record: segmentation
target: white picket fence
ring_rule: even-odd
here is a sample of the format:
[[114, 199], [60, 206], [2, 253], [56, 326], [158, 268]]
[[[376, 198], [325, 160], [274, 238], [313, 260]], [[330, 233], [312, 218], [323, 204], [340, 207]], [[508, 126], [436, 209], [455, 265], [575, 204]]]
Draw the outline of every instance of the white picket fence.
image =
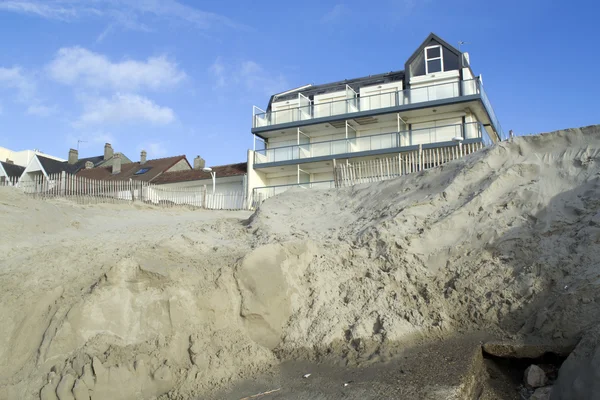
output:
[[459, 148], [459, 146], [453, 146], [423, 149], [421, 144], [417, 150], [400, 153], [396, 156], [370, 160], [366, 161], [336, 165], [334, 169], [334, 177], [335, 187], [345, 187], [363, 183], [376, 182], [396, 178], [400, 176], [436, 167], [453, 160], [458, 159], [481, 149], [484, 147], [484, 143], [468, 143]]
[[216, 210], [237, 210], [248, 209], [245, 193], [241, 192], [221, 193], [212, 194], [211, 189], [205, 186], [191, 187], [157, 185], [140, 181], [95, 180], [64, 173], [29, 176], [22, 177], [16, 186], [25, 193], [37, 198], [66, 198], [81, 204], [134, 202], [141, 202], [165, 207], [186, 206]]
[[5, 186], [16, 186], [16, 185], [18, 182], [19, 178], [17, 177], [3, 177], [1, 178], [0, 179], [0, 187]]

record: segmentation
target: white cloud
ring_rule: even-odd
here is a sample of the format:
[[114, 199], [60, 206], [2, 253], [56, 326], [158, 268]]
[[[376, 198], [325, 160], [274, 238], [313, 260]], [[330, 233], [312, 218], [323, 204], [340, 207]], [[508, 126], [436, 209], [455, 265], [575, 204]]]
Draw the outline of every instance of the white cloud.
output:
[[208, 70], [213, 74], [215, 79], [215, 83], [216, 87], [224, 87], [226, 84], [225, 67], [222, 61], [221, 57], [218, 57]]
[[288, 84], [284, 75], [272, 73], [264, 69], [261, 65], [254, 61], [248, 60], [235, 64], [226, 64], [219, 56], [209, 69], [215, 80], [215, 84], [216, 88], [220, 88], [234, 86], [238, 88], [241, 87], [249, 91], [259, 91], [268, 95], [282, 91], [288, 88]]
[[75, 8], [67, 4], [63, 5], [61, 1], [49, 2], [18, 0], [5, 0], [0, 5], [0, 10], [16, 12], [26, 14], [33, 14], [42, 17], [52, 19], [67, 20], [75, 18], [86, 13], [86, 10], [91, 11], [93, 15], [96, 11], [93, 9], [86, 7]]
[[39, 104], [33, 104], [35, 105], [30, 105], [27, 109], [27, 114], [32, 115], [43, 117], [47, 117], [52, 115], [56, 113], [57, 112], [57, 108], [56, 106], [52, 106], [52, 107]]
[[168, 150], [167, 145], [163, 142], [146, 142], [139, 146], [138, 147], [139, 151], [146, 150], [148, 159], [154, 159], [164, 157], [168, 155]]
[[116, 94], [111, 99], [104, 98], [84, 99], [84, 112], [74, 124], [75, 127], [82, 127], [91, 125], [114, 124], [133, 122], [144, 122], [159, 125], [165, 125], [175, 121], [175, 115], [173, 110], [167, 107], [161, 107], [145, 97], [133, 94]]
[[342, 4], [336, 4], [331, 10], [322, 17], [321, 22], [324, 23], [330, 23], [339, 20], [349, 13], [349, 10], [346, 5]]
[[80, 47], [60, 48], [53, 61], [46, 68], [54, 80], [67, 85], [81, 85], [87, 87], [99, 89], [110, 89], [128, 91], [146, 88], [154, 90], [176, 86], [186, 78], [185, 72], [179, 69], [177, 64], [169, 60], [165, 56], [151, 57], [144, 61], [127, 60], [120, 62], [112, 62], [105, 56]]
[[37, 86], [35, 78], [30, 74], [25, 73], [20, 67], [16, 66], [11, 68], [0, 67], [0, 90], [7, 89], [16, 93], [16, 96], [11, 96], [16, 102], [27, 106], [26, 114], [45, 117], [57, 112], [57, 108], [44, 105], [38, 96]]
[[222, 15], [204, 11], [194, 7], [186, 5], [175, 0], [85, 0], [5, 0], [0, 3], [0, 10], [33, 15], [45, 18], [67, 21], [78, 20], [91, 17], [104, 19], [125, 29], [142, 30], [151, 30], [144, 24], [138, 19], [150, 17], [178, 22], [184, 22], [201, 29], [205, 30], [223, 27], [238, 29], [245, 27]]
[[20, 102], [26, 102], [30, 101], [35, 97], [36, 89], [36, 85], [33, 79], [26, 76], [20, 67], [4, 68], [0, 66], [0, 88], [7, 88], [16, 90], [17, 94], [17, 100]]

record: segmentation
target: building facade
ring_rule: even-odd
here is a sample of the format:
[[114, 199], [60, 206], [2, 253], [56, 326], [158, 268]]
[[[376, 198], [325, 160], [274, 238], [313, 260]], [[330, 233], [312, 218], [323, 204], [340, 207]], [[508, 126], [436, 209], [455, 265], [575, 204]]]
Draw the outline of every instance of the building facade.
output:
[[265, 111], [254, 106], [252, 131], [255, 141], [254, 149], [248, 152], [248, 185], [249, 195], [271, 196], [295, 186], [322, 188], [334, 187], [334, 168], [335, 163], [350, 163], [399, 154], [421, 148], [456, 146], [460, 143], [483, 143], [487, 145], [503, 139], [502, 129], [484, 90], [481, 76], [475, 76], [471, 68], [468, 54], [460, 51], [432, 33], [408, 59], [403, 70], [319, 85], [308, 85], [271, 96]]

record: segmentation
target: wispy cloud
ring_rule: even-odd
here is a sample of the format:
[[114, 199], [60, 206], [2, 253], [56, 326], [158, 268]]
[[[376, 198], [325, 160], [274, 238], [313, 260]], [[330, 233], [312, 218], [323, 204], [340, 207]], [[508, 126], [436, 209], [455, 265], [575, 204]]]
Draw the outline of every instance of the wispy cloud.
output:
[[283, 74], [279, 73], [271, 73], [255, 61], [249, 60], [232, 63], [226, 63], [222, 57], [218, 57], [213, 64], [209, 67], [209, 71], [213, 76], [215, 84], [215, 88], [224, 88], [228, 87], [241, 88], [248, 91], [257, 91], [268, 95], [279, 92], [286, 89], [288, 85], [287, 80]]
[[349, 14], [349, 8], [344, 4], [337, 4], [321, 18], [321, 23], [330, 23], [341, 19]]
[[48, 117], [54, 115], [58, 110], [59, 109], [55, 106], [49, 106], [38, 104], [34, 104], [36, 105], [30, 105], [27, 109], [27, 114], [37, 116], [44, 117]]
[[226, 79], [225, 66], [223, 62], [221, 57], [218, 57], [215, 61], [210, 67], [209, 70], [212, 74], [215, 79], [215, 87], [222, 87], [226, 86], [227, 81]]
[[8, 68], [0, 67], [0, 88], [6, 88], [15, 90], [17, 94], [17, 100], [20, 102], [29, 102], [35, 97], [36, 89], [36, 85], [34, 79], [25, 75], [21, 67], [15, 66], [16, 67]]
[[[26, 114], [44, 117], [50, 116], [57, 111], [57, 107], [45, 105], [43, 101], [39, 98], [36, 81], [33, 74], [29, 74], [23, 71], [21, 67], [15, 66], [10, 68], [0, 67], [0, 93], [3, 89], [8, 90], [12, 97], [16, 102], [27, 106]], [[11, 93], [15, 93], [14, 97]]]
[[72, 21], [87, 18], [97, 18], [106, 19], [109, 23], [109, 27], [98, 37], [101, 41], [115, 25], [130, 30], [150, 30], [149, 26], [141, 21], [149, 17], [189, 24], [199, 29], [206, 30], [222, 28], [247, 29], [244, 25], [236, 22], [223, 15], [206, 11], [172, 0], [55, 0], [5, 0], [0, 3], [0, 10], [32, 15], [45, 18], [66, 21]]
[[152, 142], [145, 142], [138, 146], [138, 151], [145, 150], [147, 153], [148, 159], [158, 158], [167, 156], [169, 153], [168, 146], [164, 142], [158, 141], [154, 141]]
[[126, 123], [148, 123], [158, 125], [165, 125], [175, 121], [175, 113], [171, 108], [159, 106], [149, 99], [140, 95], [130, 94], [117, 94], [110, 98], [83, 98], [84, 112], [73, 124], [74, 127], [79, 128], [86, 127], [92, 125], [106, 125]]
[[166, 56], [154, 57], [149, 58], [145, 61], [127, 60], [120, 62], [112, 62], [105, 56], [80, 47], [60, 48], [53, 61], [46, 67], [49, 74], [54, 80], [63, 84], [76, 86], [77, 85], [97, 89], [109, 89], [127, 91], [142, 89], [149, 89], [156, 90], [175, 86], [186, 78], [185, 72], [179, 69], [177, 64], [169, 60]]

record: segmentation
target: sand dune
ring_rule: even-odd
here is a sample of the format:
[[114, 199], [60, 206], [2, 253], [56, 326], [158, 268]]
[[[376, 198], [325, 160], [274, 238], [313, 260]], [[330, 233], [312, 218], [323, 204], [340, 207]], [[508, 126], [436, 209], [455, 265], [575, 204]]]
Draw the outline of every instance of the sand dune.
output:
[[[522, 138], [500, 144], [444, 166], [391, 181], [327, 191], [292, 190], [269, 200], [255, 213], [166, 210], [143, 206], [116, 205], [78, 206], [65, 201], [38, 201], [8, 188], [0, 188], [0, 219], [3, 226], [0, 255], [0, 399], [54, 399], [221, 398], [237, 391], [231, 385], [251, 378], [266, 385], [275, 381], [264, 377], [278, 369], [282, 361], [336, 363], [344, 368], [378, 368], [410, 355], [413, 378], [404, 382], [403, 396], [386, 380], [387, 395], [365, 386], [357, 398], [471, 398], [476, 394], [509, 399], [473, 378], [473, 353], [451, 342], [468, 337], [471, 348], [491, 339], [514, 343], [574, 346], [585, 338], [565, 363], [551, 399], [593, 399], [598, 353], [594, 333], [600, 318], [600, 125]], [[459, 350], [462, 356], [444, 353], [419, 365], [417, 348], [446, 348], [444, 344]], [[449, 369], [454, 358], [456, 374], [445, 374], [430, 365]]]

